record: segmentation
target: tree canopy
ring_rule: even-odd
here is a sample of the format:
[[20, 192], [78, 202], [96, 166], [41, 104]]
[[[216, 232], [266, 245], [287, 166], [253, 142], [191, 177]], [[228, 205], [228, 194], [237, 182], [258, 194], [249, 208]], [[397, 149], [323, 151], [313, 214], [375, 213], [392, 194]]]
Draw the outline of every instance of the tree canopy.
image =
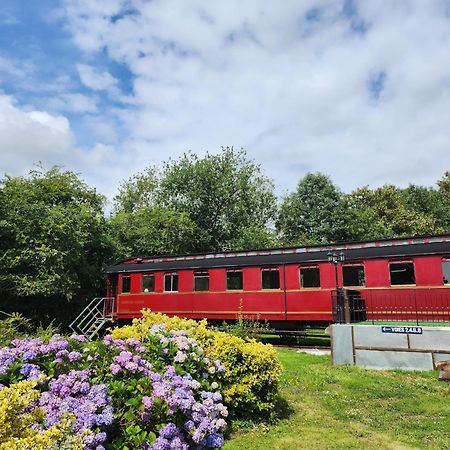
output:
[[5, 176], [0, 182], [0, 288], [5, 309], [12, 298], [18, 300], [24, 308], [39, 300], [84, 298], [98, 292], [103, 284], [102, 269], [111, 253], [110, 240], [103, 211], [104, 197], [81, 181], [76, 174], [55, 167], [47, 171], [40, 169], [33, 170], [27, 176], [15, 177]]
[[281, 203], [277, 226], [282, 242], [289, 245], [339, 241], [347, 238], [346, 223], [348, 216], [348, 209], [344, 201], [343, 194], [332, 182], [329, 177], [319, 173], [314, 174], [310, 173], [299, 181], [296, 191], [286, 196]]
[[[171, 219], [162, 225], [163, 232], [176, 238], [165, 248], [175, 252], [195, 252], [237, 249], [266, 246], [272, 244], [272, 234], [271, 225], [276, 215], [276, 198], [273, 192], [273, 183], [262, 174], [260, 166], [247, 158], [245, 151], [226, 147], [218, 154], [208, 154], [202, 158], [192, 153], [185, 154], [179, 160], [166, 162], [161, 170], [152, 167], [123, 183], [115, 200], [115, 215], [111, 222], [116, 231], [120, 222], [137, 224], [144, 216], [153, 216], [161, 215]], [[142, 235], [140, 249], [145, 245], [149, 251], [161, 251], [163, 247], [154, 244], [153, 238], [147, 239]], [[131, 235], [132, 231], [122, 227], [122, 235], [132, 248], [134, 239]], [[144, 227], [152, 227], [152, 221], [146, 221]], [[155, 231], [162, 229], [160, 224]]]

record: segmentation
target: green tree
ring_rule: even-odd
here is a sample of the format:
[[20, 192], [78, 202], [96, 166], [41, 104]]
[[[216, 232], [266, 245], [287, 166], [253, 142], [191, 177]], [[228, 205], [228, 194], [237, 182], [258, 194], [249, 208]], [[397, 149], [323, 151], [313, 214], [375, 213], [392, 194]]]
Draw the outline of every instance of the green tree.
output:
[[442, 212], [439, 219], [439, 223], [446, 233], [450, 232], [450, 171], [446, 171], [442, 179], [437, 182], [440, 201], [442, 206], [441, 209]]
[[128, 213], [132, 213], [144, 208], [147, 208], [155, 206], [155, 198], [160, 181], [160, 177], [157, 168], [153, 167], [149, 167], [142, 173], [137, 174], [125, 181], [120, 185], [118, 194], [114, 197], [113, 208], [115, 213], [119, 213], [123, 212]]
[[323, 243], [340, 241], [349, 239], [348, 223], [350, 215], [349, 207], [345, 201], [343, 193], [335, 186], [329, 177], [320, 173], [309, 173], [299, 181], [296, 191], [286, 196], [281, 203], [277, 227], [282, 243], [288, 245]]
[[[165, 242], [166, 250], [161, 253], [167, 253], [172, 250], [177, 253], [187, 252], [216, 251], [268, 246], [273, 243], [273, 234], [270, 229], [276, 214], [276, 202], [272, 182], [263, 175], [259, 165], [247, 159], [245, 151], [226, 147], [218, 154], [208, 154], [203, 158], [191, 153], [185, 154], [179, 160], [166, 162], [162, 169], [151, 168], [125, 182], [115, 199], [115, 215], [124, 212], [135, 214], [140, 210], [148, 209], [146, 213], [156, 218], [157, 214], [169, 222], [159, 223], [159, 228], [167, 231], [166, 240], [156, 239], [161, 242]], [[133, 238], [132, 233], [122, 226], [122, 238], [132, 244]], [[182, 223], [183, 243], [178, 234], [170, 231], [176, 223]], [[155, 247], [152, 242], [144, 239], [140, 248], [147, 248], [150, 254]], [[114, 229], [125, 217], [117, 219], [113, 216], [110, 223]], [[154, 232], [149, 232], [149, 236], [155, 236]]]
[[103, 212], [104, 197], [100, 195], [90, 188], [73, 173], [56, 167], [46, 171], [40, 169], [31, 171], [27, 177], [13, 177], [6, 175], [0, 182], [0, 307], [6, 311], [17, 310], [27, 315], [32, 315], [41, 320], [51, 319], [53, 314], [61, 322], [67, 321], [79, 305], [74, 305], [73, 309], [67, 302], [74, 299], [85, 300], [90, 296], [102, 293], [104, 276], [102, 269], [107, 259], [111, 257], [111, 245]]
[[437, 224], [435, 219], [431, 215], [413, 209], [409, 207], [402, 190], [392, 185], [386, 185], [379, 188], [372, 190], [366, 187], [356, 189], [349, 197], [349, 202], [357, 213], [363, 216], [365, 215], [373, 221], [383, 234], [377, 237], [391, 238], [392, 237], [409, 236], [440, 233], [442, 230]]
[[119, 212], [110, 219], [111, 232], [116, 245], [116, 256], [121, 259], [131, 255], [138, 256], [185, 253], [190, 251], [195, 240], [195, 226], [186, 214], [177, 212], [166, 208], [150, 207], [145, 207], [133, 212]]
[[449, 201], [446, 201], [445, 196], [441, 191], [432, 188], [410, 184], [407, 188], [402, 190], [402, 195], [406, 205], [409, 209], [426, 216], [434, 220], [435, 224], [434, 230], [436, 233], [441, 232], [448, 228], [450, 217]]

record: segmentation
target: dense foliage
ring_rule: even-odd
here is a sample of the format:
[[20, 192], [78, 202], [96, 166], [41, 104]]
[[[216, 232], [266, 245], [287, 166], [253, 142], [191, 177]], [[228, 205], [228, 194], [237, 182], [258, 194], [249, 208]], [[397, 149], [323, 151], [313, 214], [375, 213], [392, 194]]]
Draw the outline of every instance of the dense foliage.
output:
[[83, 450], [83, 441], [81, 436], [72, 434], [72, 421], [70, 416], [62, 418], [60, 422], [48, 426], [44, 426], [46, 415], [44, 409], [39, 406], [40, 391], [36, 387], [39, 380], [35, 379], [30, 379], [17, 382], [8, 387], [0, 388], [0, 447], [4, 450], [24, 450], [28, 449], [39, 450], [56, 450], [60, 449]]
[[270, 227], [276, 215], [276, 202], [272, 182], [262, 174], [260, 166], [254, 162], [247, 159], [244, 151], [237, 151], [232, 148], [224, 148], [220, 154], [215, 155], [207, 154], [203, 159], [194, 154], [186, 154], [177, 161], [170, 161], [163, 166], [161, 170], [150, 168], [126, 181], [121, 186], [118, 194], [115, 198], [115, 213], [111, 221], [113, 231], [123, 247], [120, 249], [124, 255], [133, 254], [177, 253], [228, 250], [239, 248], [261, 247], [273, 244], [273, 238]]
[[226, 426], [227, 408], [222, 404], [221, 379], [226, 369], [219, 360], [205, 357], [202, 347], [184, 330], [171, 330], [164, 324], [155, 324], [140, 338], [115, 339], [109, 334], [103, 340], [89, 343], [81, 336], [63, 337], [55, 334], [48, 342], [38, 338], [13, 340], [9, 346], [0, 349], [0, 441], [1, 447], [10, 449], [41, 448], [99, 450], [110, 449], [114, 450], [139, 449], [147, 450], [220, 448], [223, 443], [223, 432]]
[[103, 287], [102, 270], [107, 259], [111, 257], [111, 250], [105, 217], [103, 211], [104, 197], [81, 181], [75, 173], [62, 171], [55, 167], [46, 172], [40, 169], [30, 172], [28, 177], [5, 177], [0, 184], [0, 309], [8, 311], [21, 311], [28, 317], [51, 320], [55, 317], [63, 318], [61, 313], [65, 311], [72, 317], [75, 310], [69, 308], [68, 300], [89, 298]]
[[255, 414], [269, 416], [274, 410], [278, 386], [278, 381], [281, 370], [281, 366], [275, 351], [271, 345], [265, 345], [252, 339], [247, 340], [208, 328], [205, 321], [197, 322], [193, 320], [182, 319], [175, 317], [170, 318], [164, 315], [144, 310], [142, 318], [133, 320], [133, 325], [121, 327], [112, 331], [112, 335], [116, 338], [135, 338], [142, 339], [156, 323], [164, 323], [168, 328], [176, 330], [184, 330], [202, 346], [206, 357], [210, 360], [220, 360], [225, 370], [217, 375], [217, 380], [221, 386], [224, 402], [233, 416], [238, 417], [251, 417]]
[[434, 234], [450, 232], [450, 172], [446, 172], [435, 188], [413, 185], [403, 189], [388, 184], [371, 190], [367, 185], [346, 195], [326, 175], [308, 173], [300, 180], [296, 190], [281, 199], [277, 208], [273, 184], [262, 172], [260, 165], [249, 159], [244, 151], [225, 147], [221, 152], [200, 157], [191, 153], [157, 167], [150, 167], [120, 184], [110, 216], [105, 215], [105, 199], [72, 172], [55, 167], [46, 171], [41, 168], [32, 171], [26, 176], [12, 177], [6, 174], [0, 181], [0, 310], [9, 313], [17, 311], [45, 326], [54, 320], [56, 325], [66, 325], [89, 299], [104, 293], [104, 268], [115, 260], [131, 256], [217, 251]]

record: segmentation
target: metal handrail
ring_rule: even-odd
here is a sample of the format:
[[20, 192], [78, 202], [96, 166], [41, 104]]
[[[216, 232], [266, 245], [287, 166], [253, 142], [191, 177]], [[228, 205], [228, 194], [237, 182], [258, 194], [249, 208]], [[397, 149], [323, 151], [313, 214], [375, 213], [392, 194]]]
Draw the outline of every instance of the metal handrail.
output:
[[102, 323], [100, 323], [99, 328], [105, 322], [110, 321], [114, 319], [114, 311], [115, 301], [114, 297], [95, 297], [80, 313], [71, 323], [69, 326], [75, 333], [80, 331], [84, 334], [89, 331], [94, 324], [100, 319]]

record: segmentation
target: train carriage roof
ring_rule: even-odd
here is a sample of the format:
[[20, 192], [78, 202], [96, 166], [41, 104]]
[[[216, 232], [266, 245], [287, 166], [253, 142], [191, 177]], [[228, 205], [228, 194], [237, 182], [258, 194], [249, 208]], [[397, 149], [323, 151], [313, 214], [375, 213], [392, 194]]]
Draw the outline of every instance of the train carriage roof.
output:
[[436, 255], [450, 255], [450, 235], [442, 235], [438, 236], [425, 236], [409, 238], [389, 239], [309, 246], [230, 252], [207, 253], [191, 255], [140, 257], [128, 258], [117, 262], [108, 267], [106, 273], [113, 273], [178, 270], [189, 269], [225, 268], [259, 266], [269, 266], [287, 264], [317, 263], [327, 261], [329, 252], [344, 252], [345, 260], [349, 262], [380, 258], [406, 258], [415, 256]]

